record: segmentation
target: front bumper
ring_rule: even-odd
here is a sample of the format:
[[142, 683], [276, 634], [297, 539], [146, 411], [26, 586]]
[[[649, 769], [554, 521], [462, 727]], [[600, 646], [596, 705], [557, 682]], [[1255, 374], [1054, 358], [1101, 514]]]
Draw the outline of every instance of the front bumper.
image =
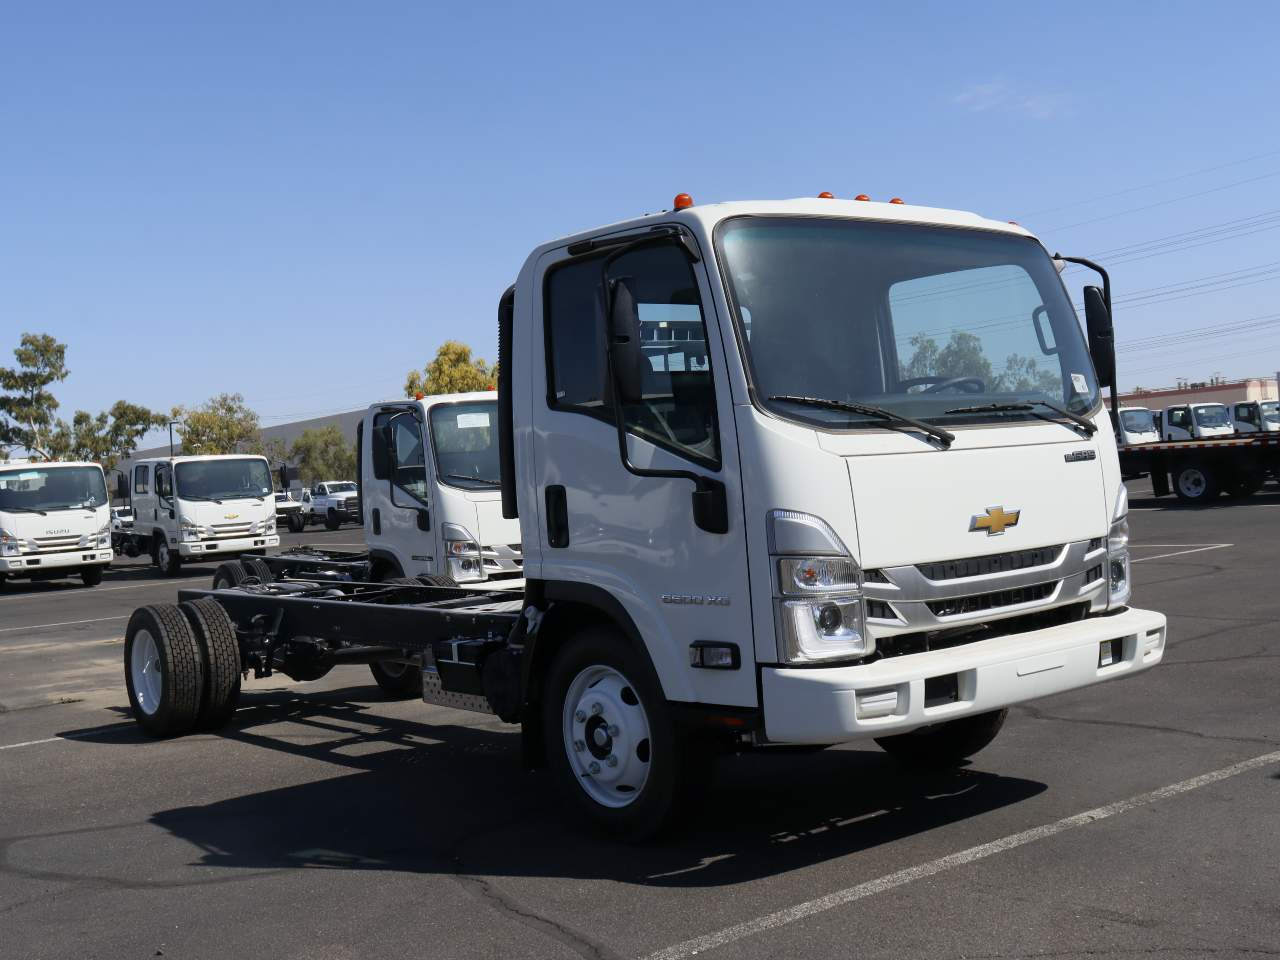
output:
[[0, 573], [18, 576], [53, 569], [78, 568], [88, 566], [105, 566], [111, 562], [114, 556], [111, 548], [95, 548], [54, 553], [26, 554], [19, 557], [0, 557]]
[[[1013, 704], [1135, 674], [1160, 662], [1166, 641], [1166, 617], [1156, 612], [1131, 608], [1115, 615], [1094, 617], [1046, 629], [1004, 636], [949, 649], [882, 659], [866, 665], [823, 668], [762, 668], [762, 695], [767, 739], [782, 743], [830, 743], [902, 733], [920, 726], [996, 710]], [[926, 704], [926, 679], [945, 689], [949, 675], [956, 675], [954, 701]], [[1119, 641], [1119, 653], [1109, 665], [1100, 665], [1101, 645], [1108, 641]]]
[[280, 545], [280, 537], [274, 534], [215, 540], [210, 540], [195, 542], [184, 542], [177, 545], [178, 554], [184, 558], [189, 558], [210, 556], [233, 555]]

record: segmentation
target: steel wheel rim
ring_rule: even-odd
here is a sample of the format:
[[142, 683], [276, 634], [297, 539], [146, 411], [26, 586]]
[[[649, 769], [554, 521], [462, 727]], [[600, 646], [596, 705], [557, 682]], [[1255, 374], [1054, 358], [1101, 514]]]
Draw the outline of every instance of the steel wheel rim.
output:
[[1204, 492], [1206, 484], [1203, 472], [1198, 469], [1193, 468], [1183, 470], [1179, 475], [1179, 486], [1184, 495], [1195, 498], [1201, 496]]
[[615, 809], [628, 806], [641, 795], [649, 777], [651, 765], [651, 733], [646, 711], [630, 681], [615, 668], [595, 664], [583, 670], [573, 679], [565, 695], [562, 714], [562, 729], [564, 745], [570, 768], [582, 788], [593, 801], [602, 806]]
[[148, 630], [142, 629], [135, 634], [131, 650], [130, 665], [135, 697], [138, 705], [144, 714], [153, 715], [159, 707], [163, 684], [161, 671], [158, 645]]
[[160, 542], [158, 546], [158, 551], [157, 556], [159, 566], [163, 569], [167, 568], [169, 563], [170, 555], [168, 544], [164, 542]]

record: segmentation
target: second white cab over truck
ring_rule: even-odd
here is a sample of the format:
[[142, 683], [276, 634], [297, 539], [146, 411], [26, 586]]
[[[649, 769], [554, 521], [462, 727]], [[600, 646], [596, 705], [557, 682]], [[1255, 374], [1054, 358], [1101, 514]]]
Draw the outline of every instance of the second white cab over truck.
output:
[[1167, 442], [1232, 436], [1236, 431], [1232, 421], [1230, 409], [1224, 404], [1216, 402], [1183, 404], [1169, 406], [1164, 409], [1162, 419], [1162, 439]]
[[122, 478], [121, 496], [128, 495], [135, 514], [132, 529], [119, 538], [129, 556], [148, 555], [163, 575], [175, 576], [184, 562], [213, 562], [247, 553], [261, 553], [281, 542], [276, 532], [276, 507], [271, 476], [265, 457], [248, 455], [216, 455], [153, 458], [134, 461], [129, 478]]
[[1239, 434], [1280, 432], [1280, 401], [1247, 401], [1233, 404], [1231, 410], [1234, 429]]
[[97, 463], [14, 460], [0, 460], [0, 588], [9, 580], [49, 580], [78, 575], [86, 587], [98, 586], [113, 558], [111, 514], [104, 472]]
[[1139, 673], [1163, 657], [1166, 617], [1130, 605], [1127, 501], [1100, 387], [1115, 385], [1108, 284], [1085, 288], [1087, 343], [1057, 269], [1064, 263], [1021, 227], [948, 210], [828, 198], [695, 205], [682, 194], [672, 210], [554, 240], [535, 249], [499, 306], [498, 478], [504, 515], [519, 518], [526, 581], [520, 594], [404, 583], [369, 584], [288, 578], [230, 589], [179, 591], [180, 603], [139, 608], [128, 625], [124, 669], [134, 717], [151, 734], [168, 735], [228, 721], [243, 671], [311, 678], [342, 662], [385, 662], [421, 673], [423, 700], [491, 713], [521, 727], [528, 764], [547, 767], [583, 816], [633, 838], [656, 831], [708, 773], [715, 752], [772, 744], [826, 745], [869, 737], [909, 764], [957, 765], [996, 737], [1012, 704]]

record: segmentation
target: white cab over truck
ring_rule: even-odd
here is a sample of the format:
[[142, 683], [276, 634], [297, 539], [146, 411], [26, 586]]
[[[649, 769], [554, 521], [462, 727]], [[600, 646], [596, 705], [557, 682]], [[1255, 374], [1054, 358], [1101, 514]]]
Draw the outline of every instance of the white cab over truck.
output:
[[1116, 420], [1117, 442], [1122, 447], [1140, 443], [1153, 443], [1160, 442], [1160, 435], [1151, 410], [1144, 407], [1120, 407]]
[[113, 558], [111, 515], [104, 472], [96, 463], [0, 460], [0, 588], [8, 580], [53, 580], [78, 575], [88, 588], [98, 585]]
[[[136, 720], [157, 736], [226, 722], [242, 670], [311, 679], [338, 663], [382, 662], [419, 678], [423, 700], [493, 713], [522, 727], [527, 763], [551, 767], [568, 800], [583, 816], [631, 837], [653, 833], [697, 786], [715, 752], [773, 744], [825, 745], [869, 737], [909, 764], [956, 765], [993, 740], [1012, 704], [1139, 673], [1161, 661], [1167, 636], [1164, 615], [1130, 606], [1127, 500], [1100, 385], [1115, 387], [1109, 283], [1103, 270], [1079, 258], [1053, 258], [1025, 229], [956, 211], [828, 198], [696, 205], [682, 194], [673, 210], [555, 240], [534, 250], [499, 306], [498, 456], [502, 512], [520, 521], [525, 580], [522, 594], [402, 583], [347, 583], [291, 577], [210, 591], [181, 590], [179, 604], [138, 609], [127, 630], [125, 675]], [[1058, 272], [1067, 259], [1097, 268], [1104, 286], [1085, 288], [1087, 343]], [[169, 682], [194, 668], [217, 680], [203, 686]]]
[[301, 500], [304, 519], [309, 524], [323, 522], [327, 530], [336, 530], [344, 522], [361, 522], [361, 507], [357, 484], [352, 481], [329, 480], [320, 482], [303, 491]]
[[1242, 434], [1257, 433], [1280, 432], [1280, 401], [1251, 401], [1232, 404], [1232, 422], [1236, 433]]
[[1224, 403], [1209, 403], [1183, 404], [1169, 406], [1164, 409], [1162, 419], [1162, 429], [1164, 442], [1232, 436], [1235, 432], [1230, 411]]
[[149, 554], [163, 575], [175, 576], [184, 562], [210, 562], [279, 545], [272, 480], [265, 457], [247, 455], [157, 457], [135, 461], [128, 487], [135, 520], [131, 531], [123, 534], [123, 543], [129, 555]]

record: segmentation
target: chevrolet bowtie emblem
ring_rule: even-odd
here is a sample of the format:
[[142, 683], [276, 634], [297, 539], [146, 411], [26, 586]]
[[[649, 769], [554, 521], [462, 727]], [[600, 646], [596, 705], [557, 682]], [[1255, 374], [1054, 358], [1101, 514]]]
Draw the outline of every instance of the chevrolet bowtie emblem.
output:
[[[238, 518], [238, 513], [229, 513], [224, 515], [224, 519], [233, 520]], [[1016, 523], [1016, 514], [1015, 514], [1013, 522]]]
[[1002, 534], [1007, 527], [1015, 526], [1019, 523], [1020, 511], [1016, 510], [1005, 511], [1001, 506], [994, 506], [987, 509], [984, 514], [972, 516], [969, 528], [970, 532], [986, 531], [988, 536]]

